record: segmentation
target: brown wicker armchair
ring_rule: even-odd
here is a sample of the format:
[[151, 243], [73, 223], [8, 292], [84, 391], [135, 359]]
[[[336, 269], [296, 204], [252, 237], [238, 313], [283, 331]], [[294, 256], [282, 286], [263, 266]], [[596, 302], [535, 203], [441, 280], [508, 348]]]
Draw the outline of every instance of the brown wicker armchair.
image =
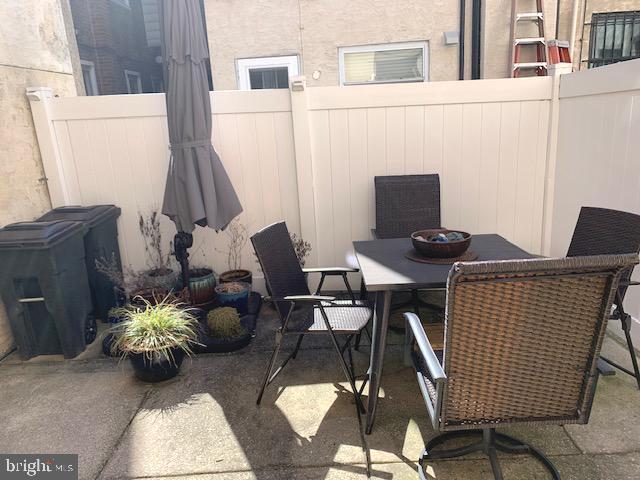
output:
[[[495, 479], [503, 478], [496, 452], [528, 453], [536, 457], [555, 478], [560, 478], [557, 470], [542, 452], [512, 437], [495, 432], [496, 427], [509, 424], [545, 425], [550, 424], [588, 423], [597, 377], [596, 364], [614, 295], [622, 273], [637, 263], [637, 255], [613, 255], [607, 256], [468, 263], [455, 263], [448, 278], [444, 350], [440, 358], [436, 355], [416, 315], [406, 312], [407, 330], [413, 336], [411, 353], [418, 380], [434, 429], [445, 432], [427, 443], [420, 459], [420, 476], [425, 478], [422, 468], [426, 461], [460, 456], [479, 451], [489, 456]], [[446, 449], [437, 448], [449, 439], [477, 434], [482, 436], [479, 442], [462, 448]]]

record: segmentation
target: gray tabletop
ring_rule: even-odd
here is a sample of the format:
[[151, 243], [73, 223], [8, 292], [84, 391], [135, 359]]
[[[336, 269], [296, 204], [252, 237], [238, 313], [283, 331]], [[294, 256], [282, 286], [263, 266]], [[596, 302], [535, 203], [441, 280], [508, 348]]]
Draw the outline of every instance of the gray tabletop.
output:
[[[399, 238], [397, 239], [382, 239], [367, 241], [354, 241], [355, 252], [366, 287], [370, 291], [390, 290], [408, 288], [444, 288], [451, 265], [428, 264], [411, 261], [405, 257], [405, 253], [413, 247], [409, 238]], [[535, 257], [496, 234], [473, 235], [470, 247], [478, 256], [476, 261], [493, 260], [525, 259]]]

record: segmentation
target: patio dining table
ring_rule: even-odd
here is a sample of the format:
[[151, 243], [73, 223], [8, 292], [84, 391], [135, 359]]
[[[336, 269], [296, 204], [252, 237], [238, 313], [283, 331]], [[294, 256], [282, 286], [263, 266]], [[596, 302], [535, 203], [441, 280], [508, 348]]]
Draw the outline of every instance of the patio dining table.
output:
[[[366, 419], [366, 433], [371, 433], [375, 417], [382, 372], [391, 303], [392, 292], [414, 289], [445, 289], [451, 265], [419, 263], [408, 259], [404, 255], [413, 247], [409, 238], [396, 238], [354, 242], [354, 250], [367, 291], [376, 293], [370, 362], [368, 373], [369, 377], [368, 400]], [[522, 259], [535, 257], [497, 234], [474, 235], [469, 248], [478, 255], [476, 261]]]

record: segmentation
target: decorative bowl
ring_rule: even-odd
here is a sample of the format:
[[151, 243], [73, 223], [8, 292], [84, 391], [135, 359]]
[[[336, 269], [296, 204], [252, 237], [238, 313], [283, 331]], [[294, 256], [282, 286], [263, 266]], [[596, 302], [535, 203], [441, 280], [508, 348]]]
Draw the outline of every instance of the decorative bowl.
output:
[[[425, 230], [421, 230], [411, 233], [411, 240], [416, 251], [421, 255], [428, 258], [451, 258], [460, 256], [466, 252], [471, 242], [472, 236], [471, 234], [457, 230], [441, 229], [429, 229]], [[447, 233], [459, 232], [464, 238], [460, 240], [453, 240], [445, 242], [431, 241], [426, 239], [439, 234], [449, 234]]]

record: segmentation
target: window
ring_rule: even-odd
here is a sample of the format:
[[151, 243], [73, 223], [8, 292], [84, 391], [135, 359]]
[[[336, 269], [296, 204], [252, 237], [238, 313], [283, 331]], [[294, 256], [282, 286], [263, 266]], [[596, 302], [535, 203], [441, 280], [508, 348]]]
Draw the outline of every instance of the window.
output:
[[135, 71], [125, 70], [125, 75], [127, 87], [127, 92], [130, 94], [138, 94], [142, 93], [142, 86], [140, 73]]
[[589, 68], [600, 66], [640, 57], [640, 11], [595, 13], [592, 16], [589, 44], [589, 55], [588, 64]]
[[99, 95], [96, 76], [94, 63], [90, 61], [81, 60], [81, 66], [82, 72], [86, 95], [91, 96], [95, 95]]
[[259, 58], [243, 59], [237, 59], [238, 86], [241, 90], [260, 89], [288, 88], [289, 77], [299, 75], [299, 67], [297, 54], [290, 56], [268, 57]]
[[422, 82], [428, 80], [427, 69], [427, 42], [408, 42], [406, 43], [344, 47], [339, 48], [339, 58], [340, 80], [341, 85], [410, 82]]

